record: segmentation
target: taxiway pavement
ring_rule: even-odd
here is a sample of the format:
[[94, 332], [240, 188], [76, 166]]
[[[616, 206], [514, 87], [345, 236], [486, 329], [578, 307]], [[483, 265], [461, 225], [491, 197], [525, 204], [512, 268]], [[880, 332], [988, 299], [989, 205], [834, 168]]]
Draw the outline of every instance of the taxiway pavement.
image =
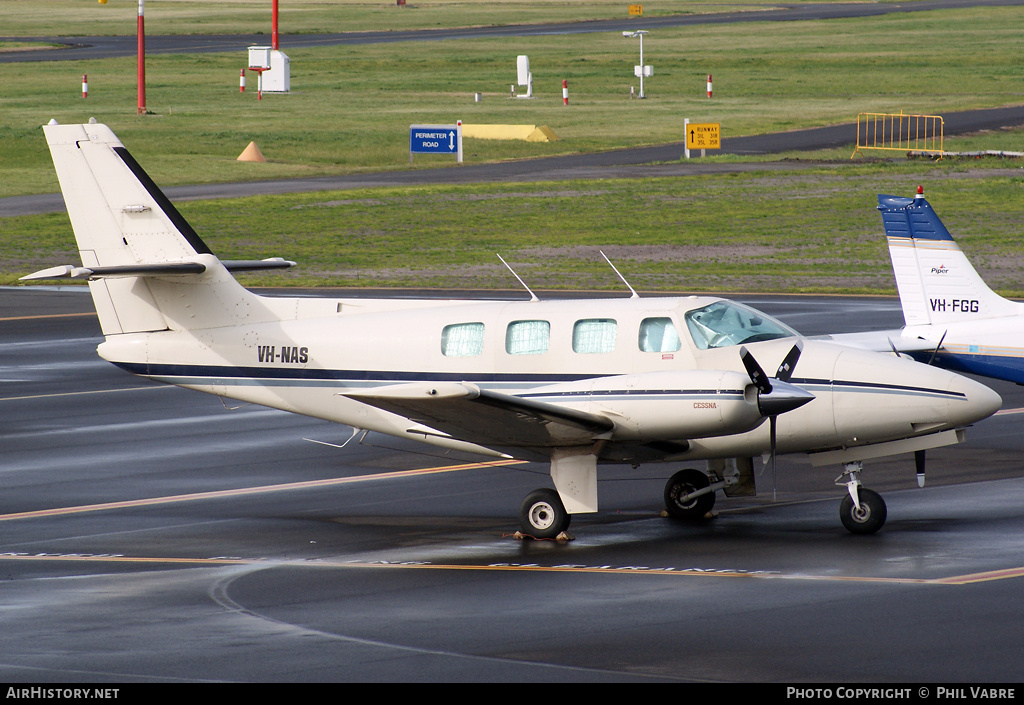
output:
[[[95, 356], [100, 336], [89, 296], [80, 289], [0, 288], [0, 674], [3, 682], [497, 682], [876, 682], [917, 683], [1010, 682], [1020, 680], [1019, 590], [1024, 574], [1024, 481], [1021, 477], [1021, 394], [1014, 385], [998, 385], [1006, 411], [969, 429], [967, 443], [929, 454], [929, 485], [918, 490], [911, 457], [867, 462], [863, 480], [887, 498], [890, 521], [875, 537], [853, 537], [839, 524], [837, 468], [814, 469], [795, 455], [780, 458], [777, 482], [761, 472], [758, 499], [718, 501], [719, 518], [701, 526], [681, 525], [661, 517], [661, 489], [672, 467], [611, 467], [601, 475], [602, 510], [573, 520], [571, 543], [513, 539], [518, 505], [525, 493], [548, 482], [546, 468], [527, 464], [479, 465], [476, 458], [424, 455], [420, 447], [395, 442], [334, 448], [304, 439], [342, 443], [349, 429], [260, 407], [229, 408], [215, 397], [132, 378]], [[898, 303], [884, 298], [744, 297], [809, 335], [899, 325]]]

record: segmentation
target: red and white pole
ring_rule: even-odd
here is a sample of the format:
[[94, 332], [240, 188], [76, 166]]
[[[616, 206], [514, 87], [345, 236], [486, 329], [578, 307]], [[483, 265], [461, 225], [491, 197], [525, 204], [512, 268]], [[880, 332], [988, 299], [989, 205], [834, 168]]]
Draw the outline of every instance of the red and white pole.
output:
[[567, 80], [564, 79], [562, 83], [563, 104], [567, 106], [569, 103], [568, 94], [568, 87]]
[[137, 42], [138, 46], [137, 71], [137, 115], [145, 114], [146, 110], [145, 81], [145, 45], [144, 22], [144, 0], [139, 0], [138, 5], [138, 9]]
[[88, 93], [88, 88], [87, 75], [83, 74], [82, 81], [82, 97], [87, 99]]
[[245, 70], [244, 68], [240, 70], [240, 82], [239, 80], [240, 93], [244, 93], [246, 85]]
[[710, 98], [712, 97], [712, 75], [708, 73], [707, 82], [707, 97]]
[[272, 50], [279, 50], [278, 20], [279, 15], [278, 10], [278, 0], [273, 0], [272, 7]]

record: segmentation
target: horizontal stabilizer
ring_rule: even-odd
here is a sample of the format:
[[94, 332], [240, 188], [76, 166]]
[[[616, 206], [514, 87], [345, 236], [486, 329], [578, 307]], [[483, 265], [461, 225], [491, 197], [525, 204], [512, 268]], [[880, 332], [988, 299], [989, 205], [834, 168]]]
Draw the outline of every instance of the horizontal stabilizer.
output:
[[156, 276], [202, 274], [206, 271], [206, 265], [197, 262], [170, 263], [88, 267], [77, 267], [70, 265], [64, 265], [50, 268], [24, 276], [20, 280], [26, 281], [46, 279], [73, 278], [86, 278], [91, 279], [113, 277], [138, 276]]
[[260, 260], [222, 260], [221, 263], [229, 272], [248, 271], [257, 271], [287, 269], [296, 266], [296, 262], [277, 257]]
[[[74, 278], [83, 279], [94, 279], [135, 276], [146, 277], [192, 275], [202, 274], [207, 271], [207, 265], [201, 262], [165, 262], [163, 263], [108, 266], [78, 267], [71, 265], [63, 265], [42, 270], [20, 278], [21, 281]], [[279, 257], [265, 260], [237, 260], [221, 262], [228, 271], [251, 271], [284, 269], [294, 266], [295, 262], [284, 260]]]

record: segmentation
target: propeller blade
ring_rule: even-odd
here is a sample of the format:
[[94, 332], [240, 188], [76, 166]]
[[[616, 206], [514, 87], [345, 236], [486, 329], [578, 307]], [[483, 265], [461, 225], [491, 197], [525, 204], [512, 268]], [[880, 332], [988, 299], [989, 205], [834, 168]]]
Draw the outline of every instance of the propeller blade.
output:
[[761, 394], [768, 394], [772, 392], [773, 387], [767, 376], [754, 357], [745, 347], [740, 347], [740, 353], [741, 359], [748, 374], [752, 382], [757, 388]]
[[777, 501], [777, 486], [776, 461], [777, 415], [769, 416], [770, 432], [770, 453], [772, 473], [773, 489], [773, 502]]
[[741, 359], [752, 382], [758, 389], [758, 409], [762, 415], [768, 417], [769, 423], [770, 458], [773, 486], [773, 502], [776, 498], [777, 492], [776, 457], [777, 441], [777, 421], [778, 415], [798, 408], [814, 399], [814, 395], [790, 383], [793, 372], [802, 352], [803, 342], [798, 340], [784, 358], [777, 371], [773, 385], [753, 356], [744, 346], [740, 348]]
[[924, 487], [925, 483], [925, 450], [919, 450], [914, 453], [915, 460], [915, 464], [917, 475], [917, 480], [919, 487]]
[[930, 357], [927, 364], [931, 365], [936, 355], [941, 347], [948, 332], [948, 330], [942, 334], [939, 342]]
[[775, 378], [789, 383], [796, 365], [802, 352], [803, 345], [802, 341], [798, 341], [788, 353], [780, 365], [776, 374]]
[[812, 400], [814, 395], [788, 382], [802, 349], [802, 343], [797, 343], [789, 352], [780, 367], [780, 373], [773, 384], [751, 353], [744, 347], [740, 348], [741, 360], [752, 382], [758, 390], [758, 407], [762, 415], [770, 417], [796, 409]]
[[891, 339], [887, 337], [887, 340], [892, 351], [896, 357], [900, 358], [901, 356], [899, 352]]

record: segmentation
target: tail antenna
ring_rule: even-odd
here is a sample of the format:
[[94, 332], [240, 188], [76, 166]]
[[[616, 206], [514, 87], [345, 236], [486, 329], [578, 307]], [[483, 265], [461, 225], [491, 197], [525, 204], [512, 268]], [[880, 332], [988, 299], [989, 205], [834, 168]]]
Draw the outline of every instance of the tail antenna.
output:
[[505, 260], [504, 260], [499, 253], [497, 256], [502, 263], [506, 266], [513, 275], [530, 295], [532, 301], [539, 301], [539, 299]]
[[637, 293], [625, 278], [606, 255], [603, 251], [599, 251], [602, 256], [620, 279], [631, 292], [631, 297], [629, 298], [636, 299], [640, 297]]

